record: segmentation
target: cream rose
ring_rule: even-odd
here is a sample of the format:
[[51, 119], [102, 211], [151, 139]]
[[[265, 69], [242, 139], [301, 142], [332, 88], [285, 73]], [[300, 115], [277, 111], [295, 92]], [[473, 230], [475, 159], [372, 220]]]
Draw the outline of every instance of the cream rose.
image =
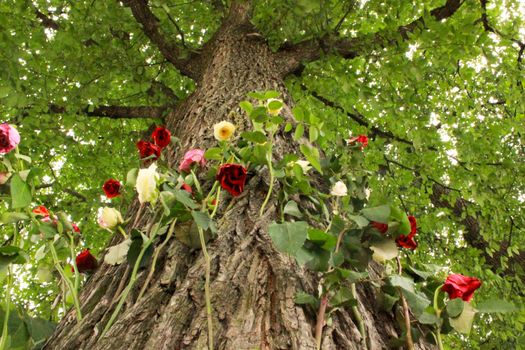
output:
[[98, 220], [100, 227], [107, 229], [111, 229], [115, 228], [119, 224], [123, 223], [123, 219], [121, 213], [117, 210], [113, 208], [108, 207], [104, 207], [99, 211]]
[[155, 163], [153, 163], [147, 168], [139, 170], [136, 181], [136, 188], [138, 195], [139, 201], [140, 203], [153, 202], [157, 201], [158, 195], [157, 182], [159, 179], [159, 175], [156, 171], [157, 167]]

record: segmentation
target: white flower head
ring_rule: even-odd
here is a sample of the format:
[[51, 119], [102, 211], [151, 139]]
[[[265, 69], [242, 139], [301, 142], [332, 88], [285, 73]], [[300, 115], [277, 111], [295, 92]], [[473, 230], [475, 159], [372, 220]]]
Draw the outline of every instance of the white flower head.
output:
[[311, 167], [309, 161], [303, 160], [296, 160], [298, 161], [293, 161], [289, 163], [288, 162], [288, 166], [292, 167], [296, 164], [300, 166], [304, 174], [306, 175], [309, 170], [312, 169], [312, 165]]
[[121, 223], [123, 223], [123, 219], [121, 213], [116, 209], [108, 207], [104, 207], [99, 210], [98, 217], [98, 224], [103, 228], [108, 229], [112, 229]]
[[158, 166], [154, 163], [147, 168], [140, 169], [137, 176], [136, 183], [136, 189], [138, 194], [139, 202], [142, 204], [148, 202], [153, 203], [157, 200], [158, 196], [157, 182], [160, 177], [156, 170]]
[[330, 194], [334, 196], [346, 196], [348, 193], [347, 187], [343, 181], [339, 181], [335, 183], [332, 188]]

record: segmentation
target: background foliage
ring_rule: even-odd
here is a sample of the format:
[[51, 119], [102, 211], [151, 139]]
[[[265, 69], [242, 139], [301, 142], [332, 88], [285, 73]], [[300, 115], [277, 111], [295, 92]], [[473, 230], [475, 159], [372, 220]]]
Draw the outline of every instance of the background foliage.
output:
[[[367, 169], [376, 175], [370, 177], [371, 202], [379, 203], [390, 197], [419, 219], [419, 247], [411, 257], [413, 261], [449, 266], [452, 271], [478, 277], [485, 282], [475, 298], [480, 301], [503, 295], [521, 307], [525, 279], [524, 260], [517, 260], [524, 244], [525, 163], [523, 67], [525, 5], [519, 0], [489, 2], [466, 0], [454, 16], [439, 24], [430, 19], [429, 10], [441, 5], [444, 1], [406, 1], [258, 0], [252, 20], [274, 49], [288, 42], [333, 35], [334, 30], [349, 38], [391, 31], [423, 15], [427, 29], [414, 32], [407, 41], [398, 40], [387, 48], [370, 47], [367, 54], [350, 60], [333, 55], [329, 46], [321, 59], [307, 65], [300, 75], [286, 80], [297, 104], [310, 114], [310, 128], [319, 132], [317, 141], [322, 148], [344, 150], [344, 139], [364, 132], [372, 138], [365, 157]], [[104, 246], [109, 235], [96, 225], [96, 210], [105, 202], [100, 186], [110, 177], [124, 180], [127, 170], [138, 163], [134, 144], [148, 127], [159, 120], [103, 118], [93, 115], [96, 106], [172, 106], [193, 91], [193, 82], [181, 76], [150, 43], [128, 10], [117, 1], [5, 0], [0, 3], [0, 119], [17, 126], [22, 137], [21, 153], [30, 155], [42, 178], [37, 205], [42, 204], [68, 212], [81, 228], [86, 244], [97, 254]], [[206, 1], [157, 0], [149, 2], [165, 31], [184, 43], [187, 55], [208, 40], [219, 24], [222, 6]], [[450, 336], [446, 340], [451, 348], [511, 349], [524, 347], [525, 310], [508, 317], [488, 316], [477, 323], [468, 340]], [[56, 290], [36, 278], [36, 265], [28, 265], [16, 282], [17, 303], [31, 315], [56, 320], [58, 316], [50, 310]], [[449, 204], [463, 198], [468, 205], [459, 212], [441, 206], [431, 197], [437, 186], [445, 187]], [[480, 244], [469, 242], [463, 220], [468, 214], [478, 220]], [[8, 206], [0, 203], [0, 215]]]

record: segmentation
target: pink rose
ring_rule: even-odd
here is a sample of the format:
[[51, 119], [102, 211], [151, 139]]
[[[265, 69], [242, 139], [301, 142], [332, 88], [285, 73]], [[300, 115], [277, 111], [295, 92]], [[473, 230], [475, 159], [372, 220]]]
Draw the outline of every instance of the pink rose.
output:
[[7, 172], [0, 172], [0, 185], [4, 185], [9, 179], [11, 174]]
[[197, 163], [203, 166], [207, 163], [204, 157], [204, 151], [199, 149], [194, 149], [187, 152], [186, 153], [183, 158], [179, 166], [179, 171], [183, 171], [187, 172], [190, 170], [191, 166], [193, 163]]
[[4, 154], [8, 153], [14, 149], [20, 142], [20, 136], [17, 130], [13, 127], [6, 123], [2, 123], [4, 124], [0, 124], [0, 154]]

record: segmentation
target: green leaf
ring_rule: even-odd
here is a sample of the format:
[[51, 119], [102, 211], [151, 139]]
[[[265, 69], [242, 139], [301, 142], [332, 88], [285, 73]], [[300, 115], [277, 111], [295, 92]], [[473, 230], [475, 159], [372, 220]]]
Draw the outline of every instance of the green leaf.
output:
[[221, 148], [215, 148], [208, 148], [204, 154], [205, 159], [210, 160], [221, 160], [222, 158], [223, 152]]
[[175, 198], [180, 202], [187, 207], [191, 209], [194, 209], [198, 207], [198, 206], [192, 198], [191, 198], [189, 193], [183, 190], [174, 189], [173, 192], [175, 194]]
[[267, 107], [268, 107], [269, 110], [277, 110], [283, 107], [283, 102], [279, 100], [273, 100], [269, 102]]
[[195, 211], [195, 210], [191, 213], [194, 219], [196, 224], [205, 231], [209, 229], [213, 232], [215, 232], [216, 231], [215, 226], [213, 221], [207, 212]]
[[247, 112], [247, 113], [249, 116], [253, 109], [253, 106], [251, 102], [247, 101], [241, 101], [239, 104], [239, 105], [243, 110]]
[[126, 260], [128, 252], [132, 243], [132, 239], [127, 239], [122, 242], [114, 246], [109, 247], [107, 253], [104, 257], [104, 262], [110, 265], [117, 265], [122, 263]]
[[479, 313], [505, 313], [517, 311], [518, 309], [514, 304], [509, 302], [505, 300], [495, 299], [491, 299], [478, 303], [476, 307]]
[[369, 225], [369, 222], [365, 217], [356, 215], [348, 215], [349, 220], [350, 219], [357, 224], [358, 228], [363, 228]]
[[458, 317], [462, 312], [464, 308], [464, 301], [460, 298], [454, 298], [456, 299], [449, 300], [446, 305], [446, 309], [449, 316], [455, 318], [453, 317]]
[[275, 246], [280, 252], [287, 253], [294, 256], [304, 243], [307, 236], [308, 226], [307, 222], [300, 221], [296, 222], [286, 222], [282, 224], [272, 223], [268, 228], [270, 236]]
[[11, 178], [11, 190], [12, 208], [15, 209], [27, 207], [31, 204], [32, 198], [31, 190], [28, 184], [24, 182], [18, 173], [15, 173]]
[[319, 229], [313, 228], [308, 228], [308, 235], [307, 233], [308, 240], [320, 245], [322, 245], [322, 248], [326, 250], [330, 250], [336, 246], [337, 238], [331, 234], [325, 232]]
[[436, 313], [424, 311], [418, 318], [418, 321], [422, 324], [432, 325], [433, 324], [438, 324], [439, 320], [439, 318], [434, 314]]
[[269, 90], [264, 93], [264, 99], [278, 98], [280, 95], [279, 91]]
[[305, 304], [313, 305], [313, 306], [317, 305], [318, 301], [316, 297], [307, 293], [303, 292], [299, 292], [295, 295], [295, 299], [294, 300], [296, 304], [304, 305]]
[[20, 221], [28, 220], [29, 216], [23, 213], [19, 212], [6, 212], [1, 215], [0, 222], [4, 224], [9, 224], [16, 223]]
[[243, 132], [241, 133], [241, 137], [246, 140], [255, 143], [264, 144], [267, 140], [266, 136], [261, 132], [259, 131], [254, 131], [252, 132]]
[[414, 281], [410, 278], [398, 275], [390, 275], [388, 279], [390, 284], [395, 287], [399, 287], [403, 289], [404, 290], [413, 292], [414, 290]]
[[391, 211], [390, 209], [390, 205], [382, 205], [375, 207], [362, 209], [361, 212], [367, 219], [371, 221], [375, 221], [380, 223], [384, 223], [388, 224], [389, 219]]
[[375, 242], [369, 248], [374, 252], [373, 257], [374, 260], [381, 263], [385, 261], [393, 259], [397, 257], [399, 253], [399, 250], [394, 240], [386, 238]]
[[138, 168], [133, 168], [127, 172], [126, 181], [126, 186], [131, 188], [135, 187], [138, 174]]
[[323, 174], [321, 167], [319, 150], [317, 148], [308, 146], [301, 143], [300, 148], [300, 149], [303, 154], [310, 163], [319, 173]]
[[462, 313], [458, 317], [454, 318], [449, 318], [450, 325], [457, 331], [465, 334], [469, 334], [472, 327], [473, 322], [476, 312], [470, 303], [464, 303], [464, 308]]
[[316, 141], [319, 135], [319, 131], [318, 131], [317, 127], [312, 125], [309, 129], [309, 139], [312, 143]]
[[294, 138], [295, 142], [296, 141], [300, 140], [303, 136], [304, 134], [304, 126], [302, 123], [298, 123], [296, 127], [293, 138]]
[[287, 202], [284, 208], [284, 214], [293, 216], [298, 218], [302, 218], [303, 215], [299, 209], [297, 204], [295, 201], [291, 200]]
[[353, 306], [357, 305], [357, 300], [355, 299], [354, 298], [350, 288], [345, 287], [341, 287], [330, 299], [329, 304], [334, 307], [343, 306], [341, 305], [348, 306]]

